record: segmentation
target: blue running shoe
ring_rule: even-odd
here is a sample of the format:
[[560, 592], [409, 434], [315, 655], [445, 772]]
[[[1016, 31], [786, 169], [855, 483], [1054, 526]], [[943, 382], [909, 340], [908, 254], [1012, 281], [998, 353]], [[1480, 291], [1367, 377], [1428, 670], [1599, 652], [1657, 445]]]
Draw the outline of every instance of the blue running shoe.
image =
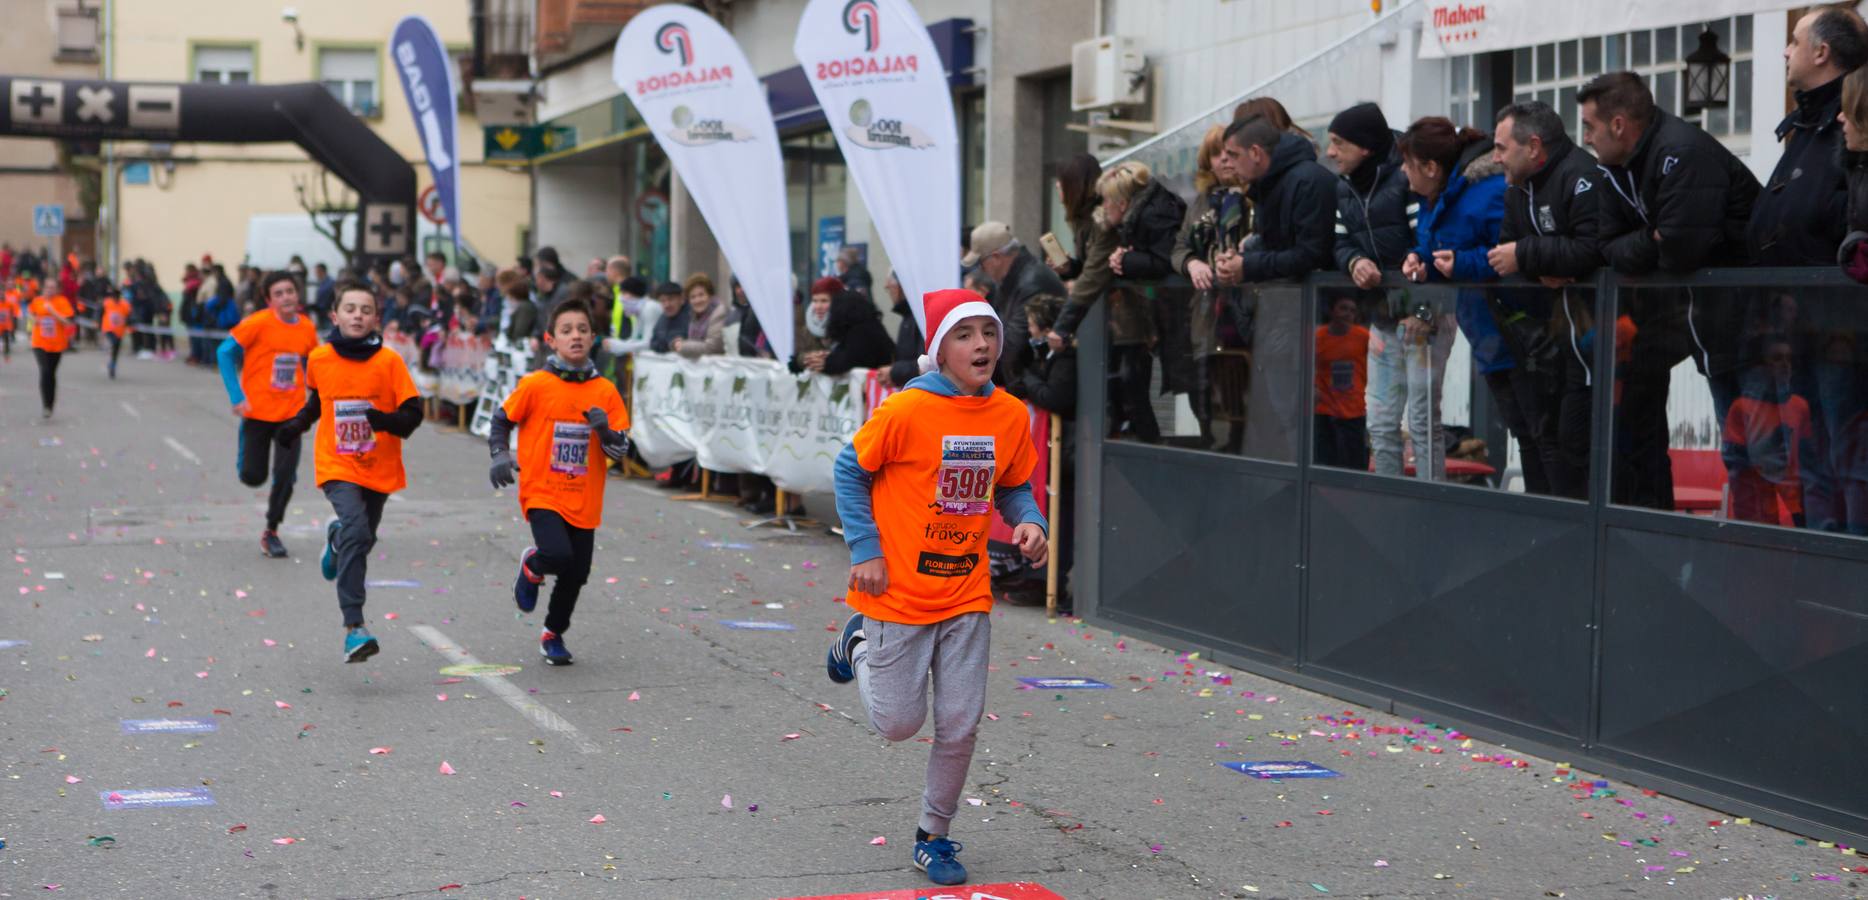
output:
[[573, 657], [560, 635], [547, 630], [541, 633], [541, 639], [540, 652], [548, 666], [565, 666], [573, 663]]
[[852, 668], [855, 644], [865, 639], [862, 628], [864, 616], [860, 613], [853, 613], [846, 622], [841, 632], [828, 650], [826, 664], [828, 677], [834, 682], [841, 684], [850, 682], [855, 676]]
[[322, 575], [326, 581], [334, 581], [337, 576], [337, 562], [335, 544], [341, 525], [339, 520], [334, 519], [327, 524], [326, 535], [326, 542], [324, 546], [320, 561]]
[[916, 868], [926, 873], [932, 882], [942, 885], [958, 885], [967, 882], [968, 875], [964, 865], [957, 860], [956, 855], [963, 849], [961, 844], [950, 840], [943, 836], [937, 836], [925, 841], [917, 841], [914, 851], [914, 863]]
[[539, 590], [539, 583], [532, 580], [528, 575], [527, 565], [538, 549], [531, 547], [522, 554], [521, 568], [514, 585], [514, 599], [519, 610], [524, 613], [532, 613], [536, 607]]
[[345, 642], [345, 662], [356, 663], [366, 660], [377, 653], [380, 648], [376, 639], [361, 625], [347, 631]]

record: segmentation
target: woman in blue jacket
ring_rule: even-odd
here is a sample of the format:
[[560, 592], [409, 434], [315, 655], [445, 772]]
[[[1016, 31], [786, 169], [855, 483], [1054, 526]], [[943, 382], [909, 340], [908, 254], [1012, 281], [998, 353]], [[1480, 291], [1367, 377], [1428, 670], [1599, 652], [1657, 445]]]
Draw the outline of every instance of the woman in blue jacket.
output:
[[[1446, 280], [1470, 283], [1496, 281], [1500, 275], [1487, 263], [1488, 250], [1497, 243], [1507, 186], [1501, 165], [1494, 159], [1492, 140], [1475, 130], [1457, 128], [1443, 117], [1426, 117], [1415, 122], [1398, 142], [1410, 187], [1425, 199], [1417, 223], [1417, 245], [1403, 265], [1404, 276], [1416, 282]], [[1511, 337], [1503, 334], [1487, 290], [1458, 290], [1455, 311], [1459, 326], [1471, 347], [1474, 366], [1483, 377], [1506, 425], [1519, 442], [1527, 493], [1549, 494], [1546, 459], [1559, 452], [1554, 440], [1556, 403], [1549, 387], [1513, 354], [1513, 342], [1522, 347], [1537, 341], [1536, 330], [1548, 317], [1501, 302], [1496, 305], [1513, 319]]]

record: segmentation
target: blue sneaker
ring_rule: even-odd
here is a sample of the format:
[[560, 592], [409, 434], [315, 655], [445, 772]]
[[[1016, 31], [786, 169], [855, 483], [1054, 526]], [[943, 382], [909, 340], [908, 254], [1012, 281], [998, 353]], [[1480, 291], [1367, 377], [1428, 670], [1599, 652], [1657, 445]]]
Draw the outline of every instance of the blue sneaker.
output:
[[337, 576], [337, 563], [335, 547], [335, 542], [342, 523], [334, 518], [327, 526], [326, 533], [326, 540], [320, 561], [322, 575], [326, 581], [334, 581]]
[[834, 682], [841, 684], [854, 680], [853, 661], [855, 644], [865, 639], [862, 628], [864, 616], [860, 613], [853, 613], [846, 622], [841, 632], [827, 652], [826, 664], [828, 677]]
[[514, 599], [519, 610], [524, 613], [532, 613], [536, 607], [539, 590], [539, 582], [534, 582], [528, 575], [527, 565], [538, 549], [531, 547], [522, 554], [521, 567], [514, 586]]
[[376, 639], [362, 625], [347, 631], [345, 642], [345, 662], [356, 663], [366, 660], [377, 653], [380, 648]]
[[965, 883], [968, 877], [965, 867], [955, 857], [962, 849], [962, 845], [943, 836], [938, 836], [924, 841], [917, 841], [914, 851], [914, 866], [925, 873], [932, 882], [942, 885], [957, 885]]
[[542, 632], [540, 649], [541, 655], [548, 666], [565, 666], [573, 663], [573, 656], [567, 648], [561, 636], [548, 630]]

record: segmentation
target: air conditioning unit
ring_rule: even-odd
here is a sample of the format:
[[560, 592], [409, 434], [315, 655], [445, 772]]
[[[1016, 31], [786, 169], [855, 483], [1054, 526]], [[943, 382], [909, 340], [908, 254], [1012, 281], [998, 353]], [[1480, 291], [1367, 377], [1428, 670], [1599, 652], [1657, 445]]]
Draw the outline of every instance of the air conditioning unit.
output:
[[1072, 111], [1079, 111], [1126, 105], [1137, 105], [1146, 101], [1147, 66], [1145, 57], [1135, 49], [1133, 37], [1103, 36], [1073, 44], [1071, 74]]

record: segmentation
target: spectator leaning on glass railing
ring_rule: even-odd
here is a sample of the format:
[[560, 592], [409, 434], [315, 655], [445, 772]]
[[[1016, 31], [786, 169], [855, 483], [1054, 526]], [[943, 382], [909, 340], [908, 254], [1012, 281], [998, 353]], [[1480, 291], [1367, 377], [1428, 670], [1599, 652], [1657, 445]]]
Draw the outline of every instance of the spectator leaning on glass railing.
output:
[[[1599, 234], [1605, 261], [1620, 275], [1685, 274], [1706, 265], [1745, 265], [1748, 257], [1744, 236], [1759, 189], [1758, 181], [1730, 151], [1703, 130], [1658, 108], [1643, 77], [1631, 72], [1612, 72], [1593, 79], [1577, 94], [1586, 143], [1596, 151], [1607, 187], [1599, 196]], [[1707, 302], [1697, 303], [1692, 290], [1647, 289], [1620, 292], [1620, 312], [1631, 317], [1635, 332], [1629, 363], [1623, 373], [1611, 494], [1614, 502], [1672, 511], [1674, 504], [1666, 408], [1673, 365], [1690, 356], [1709, 383], [1719, 422], [1725, 420], [1736, 391], [1744, 305], [1708, 292]]]
[[[1025, 331], [1025, 305], [1030, 298], [1042, 293], [1060, 296], [1066, 291], [1060, 278], [1015, 238], [1009, 226], [1001, 222], [987, 222], [975, 227], [970, 236], [968, 252], [961, 258], [962, 266], [976, 266], [992, 287], [985, 297], [998, 313], [1007, 334], [1018, 335]], [[1007, 384], [1018, 377], [1023, 364], [1019, 354], [1003, 353], [994, 379], [997, 384]]]
[[[1217, 124], [1208, 129], [1197, 152], [1194, 178], [1195, 196], [1187, 211], [1170, 260], [1175, 270], [1187, 276], [1195, 289], [1188, 304], [1189, 344], [1193, 365], [1190, 405], [1200, 428], [1203, 447], [1216, 446], [1212, 429], [1215, 368], [1235, 364], [1219, 354], [1224, 349], [1246, 349], [1251, 331], [1250, 312], [1241, 306], [1238, 286], [1220, 285], [1213, 270], [1219, 256], [1235, 253], [1251, 225], [1243, 194], [1220, 163], [1226, 126]], [[1235, 453], [1243, 443], [1243, 423], [1234, 420], [1228, 440], [1221, 447]], [[1242, 377], [1248, 372], [1243, 359], [1236, 360], [1235, 375]]]
[[1252, 234], [1241, 245], [1239, 254], [1222, 262], [1217, 273], [1224, 283], [1253, 283], [1266, 280], [1296, 278], [1331, 266], [1336, 179], [1316, 161], [1316, 147], [1304, 137], [1279, 129], [1269, 116], [1254, 116], [1228, 126], [1222, 151], [1223, 164], [1234, 179], [1245, 185], [1254, 209]]
[[[1326, 154], [1337, 166], [1334, 262], [1364, 293], [1357, 299], [1370, 331], [1367, 362], [1366, 428], [1376, 474], [1401, 475], [1404, 471], [1403, 419], [1415, 435], [1432, 434], [1443, 362], [1430, 359], [1428, 342], [1402, 340], [1401, 323], [1412, 311], [1399, 308], [1400, 294], [1378, 289], [1384, 272], [1397, 272], [1414, 244], [1420, 198], [1410, 189], [1397, 144], [1399, 133], [1391, 129], [1378, 105], [1364, 102], [1339, 113], [1330, 123]], [[1436, 467], [1421, 465], [1415, 471], [1420, 478], [1439, 478]], [[1450, 327], [1444, 344], [1450, 350]]]
[[1547, 331], [1556, 342], [1548, 386], [1555, 431], [1545, 433], [1558, 452], [1546, 455], [1546, 475], [1555, 494], [1575, 498], [1586, 496], [1590, 454], [1593, 321], [1594, 292], [1572, 292], [1568, 287], [1601, 267], [1596, 184], [1601, 179], [1594, 157], [1573, 143], [1559, 114], [1539, 100], [1506, 105], [1496, 116], [1495, 153], [1508, 183], [1499, 243], [1488, 255], [1488, 262], [1500, 275], [1520, 274], [1556, 291]]
[[1868, 28], [1853, 10], [1830, 5], [1806, 14], [1797, 23], [1784, 52], [1786, 85], [1795, 91], [1795, 107], [1776, 128], [1783, 153], [1752, 209], [1747, 234], [1753, 262], [1764, 266], [1824, 266], [1846, 233], [1846, 178], [1841, 162], [1842, 136], [1838, 117], [1843, 77], [1868, 61]]
[[[1472, 129], [1458, 129], [1445, 117], [1428, 117], [1415, 121], [1398, 141], [1411, 189], [1423, 198], [1416, 230], [1416, 244], [1403, 263], [1402, 272], [1410, 281], [1449, 280], [1464, 282], [1492, 281], [1498, 277], [1486, 259], [1489, 249], [1496, 244], [1503, 211], [1504, 177], [1491, 153], [1491, 141]], [[1484, 375], [1509, 429], [1519, 438], [1528, 491], [1543, 492], [1539, 441], [1543, 433], [1535, 398], [1514, 389], [1509, 372], [1515, 366], [1482, 289], [1461, 289], [1457, 295], [1454, 314], [1470, 345], [1474, 367]], [[1427, 344], [1434, 380], [1442, 379], [1452, 339], [1450, 324], [1440, 305], [1417, 293], [1402, 324], [1402, 340], [1411, 344]], [[1426, 433], [1410, 430], [1417, 466], [1443, 472], [1445, 444], [1439, 403], [1430, 404], [1431, 419]], [[1437, 384], [1431, 392], [1436, 401], [1442, 395]]]

